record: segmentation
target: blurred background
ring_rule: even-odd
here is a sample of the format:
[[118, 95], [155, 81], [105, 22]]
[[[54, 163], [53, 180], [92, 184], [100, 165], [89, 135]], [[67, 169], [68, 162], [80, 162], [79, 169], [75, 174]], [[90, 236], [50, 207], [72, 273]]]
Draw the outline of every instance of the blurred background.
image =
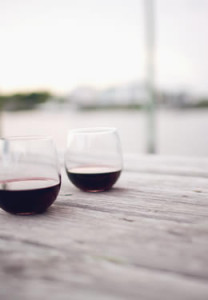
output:
[[208, 38], [208, 0], [202, 0], [34, 0], [0, 0], [0, 38], [1, 42], [0, 59], [0, 136], [34, 134], [45, 134], [53, 136], [59, 149], [65, 149], [67, 132], [70, 128], [97, 126], [113, 126], [118, 128], [121, 138], [123, 151], [141, 154], [149, 152], [165, 155], [208, 156]]

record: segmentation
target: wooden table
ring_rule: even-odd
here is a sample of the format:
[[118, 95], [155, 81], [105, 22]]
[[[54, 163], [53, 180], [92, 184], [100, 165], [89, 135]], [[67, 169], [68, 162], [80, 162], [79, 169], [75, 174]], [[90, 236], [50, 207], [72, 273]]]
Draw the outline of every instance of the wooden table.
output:
[[143, 156], [127, 155], [125, 159], [125, 169], [115, 188], [108, 192], [93, 194], [81, 192], [70, 184], [65, 175], [59, 197], [46, 214], [27, 217], [13, 216], [0, 210], [0, 299], [18, 300], [89, 299], [103, 300], [134, 299], [174, 300], [191, 299], [208, 299], [208, 159], [198, 159], [172, 158], [156, 156]]

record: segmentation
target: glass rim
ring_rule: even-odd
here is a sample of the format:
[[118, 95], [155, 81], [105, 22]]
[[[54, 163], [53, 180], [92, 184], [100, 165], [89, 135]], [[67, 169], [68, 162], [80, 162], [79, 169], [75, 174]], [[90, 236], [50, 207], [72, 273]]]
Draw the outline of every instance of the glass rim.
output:
[[4, 136], [0, 138], [0, 141], [6, 141], [4, 140], [11, 141], [28, 141], [26, 140], [33, 141], [38, 140], [53, 141], [53, 137], [52, 136], [36, 135], [24, 135], [22, 136]]
[[70, 129], [68, 133], [70, 135], [71, 133], [84, 134], [95, 134], [100, 133], [104, 134], [109, 133], [113, 133], [117, 132], [117, 128], [115, 127], [82, 127], [84, 128], [80, 128]]

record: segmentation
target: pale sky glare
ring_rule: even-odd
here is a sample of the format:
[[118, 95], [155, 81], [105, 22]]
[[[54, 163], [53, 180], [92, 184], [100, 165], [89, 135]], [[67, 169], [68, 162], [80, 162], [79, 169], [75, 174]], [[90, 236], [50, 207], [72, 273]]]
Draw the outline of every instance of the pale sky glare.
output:
[[[100, 88], [129, 82], [143, 80], [145, 75], [145, 63], [143, 0], [17, 0], [0, 0], [0, 92], [9, 92], [36, 89], [49, 89], [53, 91], [66, 93], [79, 85], [88, 85]], [[155, 0], [156, 6], [155, 12], [156, 18], [156, 83], [159, 88], [168, 89], [186, 89], [192, 92], [208, 93], [208, 0]]]

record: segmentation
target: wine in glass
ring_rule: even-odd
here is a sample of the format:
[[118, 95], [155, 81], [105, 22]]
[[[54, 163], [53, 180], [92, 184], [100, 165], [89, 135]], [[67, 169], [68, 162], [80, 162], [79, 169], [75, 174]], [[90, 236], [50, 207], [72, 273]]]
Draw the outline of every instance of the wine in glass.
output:
[[45, 212], [49, 206], [54, 202], [59, 192], [61, 183], [61, 179], [56, 150], [53, 141], [50, 137], [41, 137], [30, 136], [26, 137], [20, 137], [0, 138], [0, 207], [4, 210], [10, 213], [23, 215], [27, 215]]
[[116, 128], [107, 128], [99, 127], [97, 128], [92, 128], [76, 129], [69, 131], [67, 145], [67, 149], [65, 155], [65, 168], [69, 179], [75, 186], [84, 191], [91, 192], [99, 192], [108, 190], [117, 182], [122, 170], [122, 157], [121, 146], [119, 136]]

